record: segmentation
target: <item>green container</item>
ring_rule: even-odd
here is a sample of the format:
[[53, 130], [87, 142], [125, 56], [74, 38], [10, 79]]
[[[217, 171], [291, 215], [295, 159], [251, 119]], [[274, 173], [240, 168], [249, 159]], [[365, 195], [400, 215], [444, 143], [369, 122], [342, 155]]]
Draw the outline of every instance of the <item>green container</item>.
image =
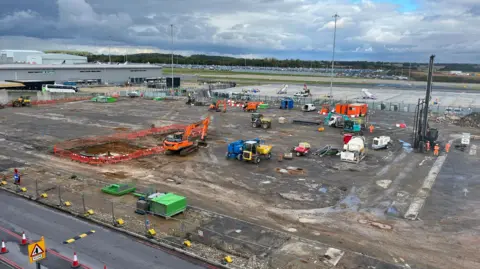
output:
[[269, 105], [267, 104], [260, 104], [259, 107], [259, 109], [265, 109], [269, 108]]
[[168, 218], [182, 212], [186, 210], [187, 204], [186, 197], [180, 196], [173, 193], [165, 193], [167, 194], [156, 197], [151, 200], [150, 211], [157, 215], [162, 216]]
[[120, 196], [130, 193], [135, 191], [136, 189], [137, 188], [132, 185], [128, 184], [112, 184], [100, 189], [103, 191], [102, 192], [113, 195]]
[[94, 102], [111, 103], [116, 102], [117, 100], [116, 98], [104, 96], [97, 96], [93, 98], [90, 100]]
[[158, 101], [166, 100], [165, 99], [165, 97], [156, 97], [154, 98], [153, 99], [153, 100]]

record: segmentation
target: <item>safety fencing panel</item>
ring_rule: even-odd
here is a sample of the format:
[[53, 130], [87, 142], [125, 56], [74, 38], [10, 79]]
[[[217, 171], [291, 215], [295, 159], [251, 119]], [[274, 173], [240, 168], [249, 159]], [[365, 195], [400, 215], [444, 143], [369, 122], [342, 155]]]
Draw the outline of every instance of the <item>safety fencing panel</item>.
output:
[[[185, 130], [186, 126], [184, 125], [175, 124], [161, 127], [156, 127], [128, 133], [123, 133], [106, 136], [85, 138], [76, 139], [62, 142], [54, 146], [53, 151], [56, 156], [70, 159], [77, 162], [94, 165], [113, 164], [164, 152], [163, 146], [159, 146], [143, 149], [139, 149], [131, 153], [114, 156], [90, 156], [73, 152], [72, 149], [79, 147], [87, 147], [97, 145], [125, 140], [130, 141], [144, 137], [154, 135], [171, 133]], [[192, 137], [197, 137], [201, 135], [202, 127], [198, 127], [192, 130]]]

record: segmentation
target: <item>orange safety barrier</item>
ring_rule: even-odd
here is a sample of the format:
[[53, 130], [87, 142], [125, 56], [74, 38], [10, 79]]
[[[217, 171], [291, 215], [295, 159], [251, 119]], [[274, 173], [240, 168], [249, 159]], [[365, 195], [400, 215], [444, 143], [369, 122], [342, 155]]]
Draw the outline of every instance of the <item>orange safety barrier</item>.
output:
[[[111, 142], [126, 140], [133, 140], [150, 135], [170, 133], [183, 130], [187, 127], [184, 125], [175, 124], [172, 125], [147, 129], [128, 133], [122, 133], [100, 137], [77, 139], [62, 142], [62, 143], [54, 145], [53, 151], [56, 156], [70, 159], [82, 163], [94, 165], [109, 164], [113, 164], [133, 159], [160, 153], [164, 151], [163, 146], [158, 146], [146, 149], [137, 150], [129, 154], [117, 156], [109, 156], [91, 157], [82, 155], [69, 151], [68, 148], [74, 148], [80, 146], [91, 146]], [[192, 130], [192, 135], [193, 137], [201, 135], [201, 127]]]

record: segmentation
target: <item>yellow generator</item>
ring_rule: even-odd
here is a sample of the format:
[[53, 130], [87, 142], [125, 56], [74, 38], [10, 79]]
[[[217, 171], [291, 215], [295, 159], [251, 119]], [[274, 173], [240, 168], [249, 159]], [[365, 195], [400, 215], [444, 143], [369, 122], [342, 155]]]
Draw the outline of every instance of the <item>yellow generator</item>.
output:
[[249, 162], [253, 162], [257, 164], [261, 161], [262, 158], [267, 159], [271, 159], [271, 154], [272, 146], [270, 145], [261, 144], [259, 139], [254, 139], [256, 140], [249, 140], [244, 143], [243, 148], [242, 159], [245, 161]]

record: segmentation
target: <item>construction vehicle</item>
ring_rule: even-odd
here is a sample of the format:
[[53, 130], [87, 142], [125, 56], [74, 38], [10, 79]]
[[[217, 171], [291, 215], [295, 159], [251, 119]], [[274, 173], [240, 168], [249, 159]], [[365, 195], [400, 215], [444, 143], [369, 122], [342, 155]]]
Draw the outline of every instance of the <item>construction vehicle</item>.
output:
[[413, 148], [417, 149], [420, 152], [426, 152], [426, 146], [427, 140], [431, 146], [435, 145], [439, 135], [438, 129], [430, 127], [428, 123], [429, 109], [429, 104], [431, 100], [433, 69], [435, 55], [431, 55], [430, 58], [428, 74], [427, 79], [427, 86], [425, 99], [418, 99], [417, 107], [416, 107], [414, 123], [413, 132]]
[[[205, 140], [207, 133], [208, 127], [210, 122], [210, 118], [208, 117], [203, 120], [193, 124], [187, 126], [183, 132], [178, 132], [167, 136], [163, 142], [163, 146], [165, 150], [165, 154], [169, 155], [172, 154], [177, 153], [183, 156], [187, 155], [194, 151], [198, 149], [199, 146], [205, 146], [206, 144]], [[192, 137], [193, 130], [201, 126], [201, 130], [200, 137]]]
[[261, 127], [264, 129], [266, 129], [271, 128], [271, 124], [272, 122], [271, 118], [264, 117], [263, 114], [257, 113], [252, 113], [251, 118], [252, 127], [257, 128]]
[[324, 121], [324, 125], [337, 128], [343, 128], [343, 132], [353, 133], [363, 135], [363, 131], [366, 127], [366, 117], [355, 118], [351, 118], [346, 115], [342, 114], [338, 114], [333, 112], [329, 112], [327, 116], [325, 117]]
[[260, 163], [261, 159], [271, 159], [271, 154], [272, 146], [263, 144], [259, 139], [255, 139], [253, 140], [249, 140], [244, 142], [242, 156], [242, 158], [244, 161], [256, 163], [256, 164]]
[[[210, 105], [208, 110], [210, 111], [214, 111], [218, 112], [222, 111], [224, 113], [226, 112], [227, 104], [226, 98], [222, 100], [217, 100], [216, 103], [213, 103]], [[223, 109], [220, 109], [220, 105], [223, 104]]]
[[340, 114], [335, 113], [333, 112], [329, 112], [325, 118], [324, 121], [324, 125], [337, 128], [343, 127], [345, 122], [346, 121], [350, 120], [348, 116]]
[[248, 102], [243, 105], [243, 111], [246, 112], [256, 112], [258, 108], [259, 105], [264, 103], [262, 102]]
[[226, 157], [228, 159], [234, 158], [238, 160], [242, 160], [243, 148], [243, 146], [245, 142], [244, 140], [238, 140], [231, 143], [227, 146], [227, 150]]
[[308, 154], [310, 152], [311, 148], [310, 144], [306, 142], [300, 142], [299, 145], [293, 148], [292, 151], [295, 152], [296, 156], [304, 156]]
[[319, 114], [324, 115], [328, 115], [326, 114], [330, 113], [330, 105], [328, 104], [323, 104], [320, 111], [319, 110]]
[[361, 121], [358, 120], [359, 118], [355, 119], [349, 119], [344, 121], [343, 132], [352, 133], [356, 134], [363, 135], [363, 130], [364, 128], [361, 122]]
[[376, 150], [383, 149], [388, 149], [391, 145], [391, 140], [390, 136], [381, 136], [377, 137], [374, 137], [372, 145], [372, 149]]
[[134, 98], [139, 97], [141, 96], [140, 92], [136, 90], [135, 90], [133, 91], [132, 91], [127, 94], [130, 98]]
[[342, 151], [340, 154], [340, 158], [342, 161], [349, 162], [358, 163], [366, 156], [365, 143], [365, 138], [362, 136], [353, 136], [346, 144], [345, 143]]
[[24, 96], [26, 97], [21, 96], [20, 97], [13, 101], [12, 103], [13, 107], [20, 107], [25, 106], [30, 107], [31, 105], [31, 103], [30, 96]]
[[302, 106], [302, 111], [307, 112], [315, 111], [316, 109], [316, 107], [312, 104], [306, 104]]
[[307, 97], [312, 96], [309, 89], [308, 88], [306, 84], [304, 84], [304, 88], [302, 89], [303, 90], [294, 94], [295, 97]]

